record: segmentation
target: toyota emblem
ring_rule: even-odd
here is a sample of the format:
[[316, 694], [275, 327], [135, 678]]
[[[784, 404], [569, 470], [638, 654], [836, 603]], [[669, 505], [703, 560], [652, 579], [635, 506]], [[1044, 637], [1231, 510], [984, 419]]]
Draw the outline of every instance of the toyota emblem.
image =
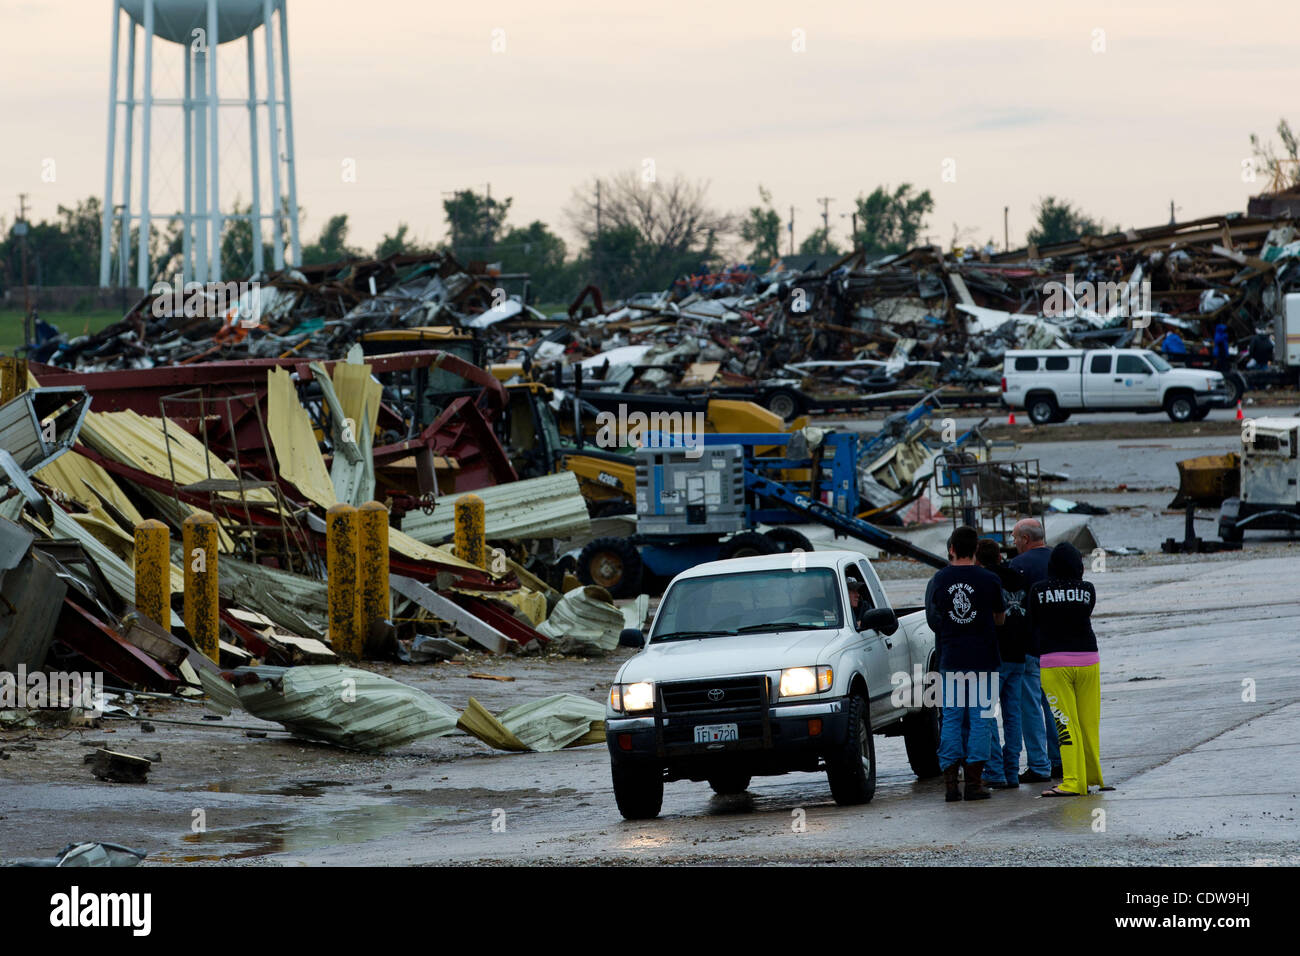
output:
[[710, 701], [717, 702], [723, 700], [725, 693], [721, 688], [713, 688], [708, 693], [708, 697]]

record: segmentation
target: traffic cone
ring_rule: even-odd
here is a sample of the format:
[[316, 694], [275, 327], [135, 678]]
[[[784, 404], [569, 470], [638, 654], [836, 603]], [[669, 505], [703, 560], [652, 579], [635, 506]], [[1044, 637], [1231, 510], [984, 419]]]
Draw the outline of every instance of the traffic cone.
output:
[[1241, 402], [1242, 401], [1238, 400], [1236, 408], [1236, 420], [1240, 421], [1244, 419], [1244, 417]]
[[1015, 416], [1014, 409], [1011, 409], [1009, 415], [1007, 423], [1009, 425], [1016, 425], [1016, 420]]

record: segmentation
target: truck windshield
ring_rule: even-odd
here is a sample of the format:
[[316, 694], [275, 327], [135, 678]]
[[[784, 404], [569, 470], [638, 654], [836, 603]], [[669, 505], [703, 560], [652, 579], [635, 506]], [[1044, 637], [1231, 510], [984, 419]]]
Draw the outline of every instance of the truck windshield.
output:
[[1144, 350], [1141, 354], [1160, 373], [1167, 372], [1172, 369], [1172, 365], [1152, 351]]
[[834, 572], [826, 567], [798, 571], [781, 569], [715, 575], [681, 580], [670, 589], [658, 611], [651, 642], [771, 632], [783, 630], [839, 628], [842, 622], [841, 606]]

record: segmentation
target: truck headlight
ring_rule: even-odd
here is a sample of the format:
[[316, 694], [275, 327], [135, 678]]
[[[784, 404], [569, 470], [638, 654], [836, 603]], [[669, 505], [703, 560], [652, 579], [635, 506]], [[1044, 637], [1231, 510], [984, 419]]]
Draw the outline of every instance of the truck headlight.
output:
[[612, 686], [610, 694], [610, 705], [612, 710], [621, 713], [628, 713], [652, 710], [654, 706], [654, 682], [638, 682], [630, 684], [616, 684]]
[[800, 667], [784, 669], [780, 674], [779, 697], [798, 697], [823, 692], [830, 689], [833, 681], [833, 672], [830, 666], [819, 666], [815, 667]]

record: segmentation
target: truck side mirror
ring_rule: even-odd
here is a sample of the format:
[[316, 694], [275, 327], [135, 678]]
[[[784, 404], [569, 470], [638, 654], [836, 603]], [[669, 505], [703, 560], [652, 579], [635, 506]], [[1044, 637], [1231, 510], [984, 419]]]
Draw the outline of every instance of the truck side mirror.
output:
[[645, 643], [645, 639], [641, 630], [634, 628], [626, 628], [620, 631], [619, 642], [620, 646], [636, 648], [642, 648]]
[[898, 621], [895, 612], [889, 608], [875, 608], [863, 614], [859, 630], [875, 630], [886, 635], [892, 635], [898, 629]]

